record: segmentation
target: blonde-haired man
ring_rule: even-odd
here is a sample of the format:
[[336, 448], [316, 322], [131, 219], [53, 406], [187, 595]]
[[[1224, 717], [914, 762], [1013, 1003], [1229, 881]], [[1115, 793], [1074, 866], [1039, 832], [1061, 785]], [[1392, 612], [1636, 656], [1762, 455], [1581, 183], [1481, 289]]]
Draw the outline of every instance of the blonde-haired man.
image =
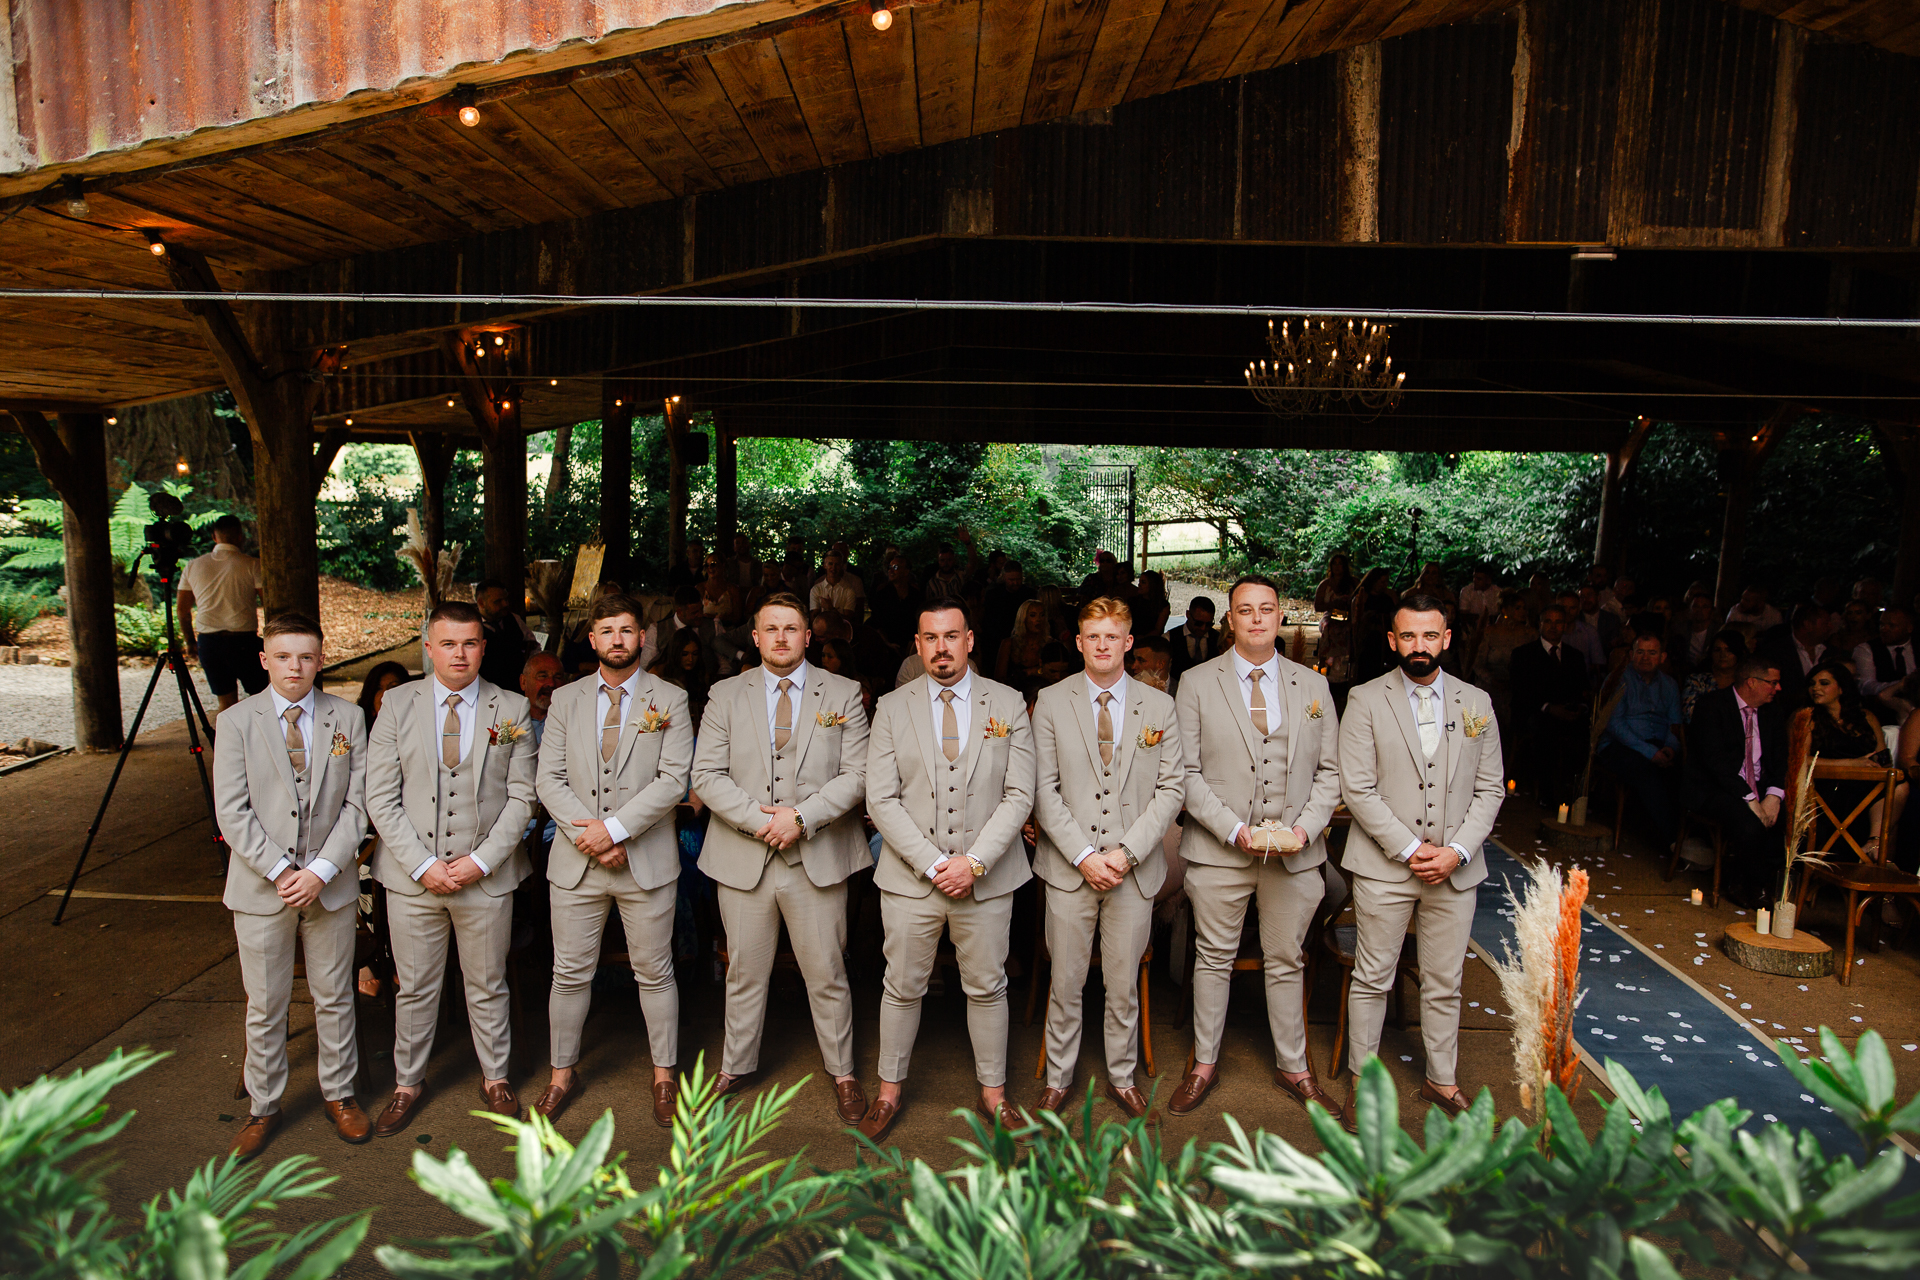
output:
[[1130, 609], [1120, 600], [1101, 596], [1082, 606], [1076, 643], [1086, 663], [1083, 678], [1063, 680], [1041, 691], [1032, 716], [1037, 764], [1035, 873], [1047, 884], [1044, 927], [1053, 965], [1046, 1029], [1049, 1074], [1038, 1107], [1057, 1111], [1068, 1095], [1079, 1059], [1083, 1022], [1083, 995], [1097, 929], [1106, 991], [1104, 1033], [1107, 1097], [1133, 1117], [1145, 1115], [1149, 1104], [1134, 1082], [1140, 1013], [1136, 975], [1151, 933], [1153, 901], [1167, 874], [1162, 838], [1184, 802], [1184, 761], [1171, 696], [1125, 674], [1124, 660], [1132, 644]]

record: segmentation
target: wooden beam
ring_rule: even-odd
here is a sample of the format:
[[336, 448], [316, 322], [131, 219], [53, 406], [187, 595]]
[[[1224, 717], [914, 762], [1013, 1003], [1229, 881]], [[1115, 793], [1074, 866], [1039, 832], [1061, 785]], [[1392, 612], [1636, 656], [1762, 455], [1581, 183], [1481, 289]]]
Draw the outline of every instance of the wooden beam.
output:
[[1377, 42], [1342, 50], [1336, 54], [1339, 101], [1338, 176], [1338, 239], [1349, 242], [1377, 242], [1379, 238], [1380, 92], [1381, 50]]
[[715, 549], [724, 556], [730, 556], [734, 537], [738, 527], [738, 477], [736, 441], [724, 411], [715, 414]]
[[688, 486], [686, 448], [688, 429], [685, 406], [678, 395], [663, 400], [666, 438], [670, 454], [668, 529], [668, 565], [677, 566], [686, 563], [688, 507]]
[[520, 375], [524, 374], [527, 344], [525, 331], [514, 328], [475, 328], [447, 336], [444, 350], [461, 372], [460, 394], [480, 436], [484, 471], [483, 507], [487, 576], [505, 584], [517, 614], [525, 609], [528, 494], [525, 434], [521, 427]]
[[1626, 492], [1626, 482], [1638, 453], [1653, 425], [1652, 419], [1643, 416], [1635, 421], [1620, 444], [1608, 451], [1597, 525], [1594, 563], [1618, 574], [1624, 544]]
[[1890, 596], [1892, 602], [1909, 606], [1920, 591], [1920, 422], [1879, 422], [1875, 428], [1884, 454], [1891, 464], [1901, 489], [1901, 515], [1896, 565]]
[[342, 426], [325, 430], [316, 446], [310, 462], [310, 484], [313, 496], [317, 500], [332, 466], [341, 448], [350, 440], [351, 432]]
[[1793, 425], [1808, 413], [1802, 405], [1788, 404], [1780, 406], [1767, 421], [1749, 433], [1740, 430], [1718, 433], [1719, 464], [1727, 495], [1715, 591], [1716, 610], [1724, 612], [1736, 602], [1744, 585], [1742, 578], [1748, 516], [1761, 465], [1770, 451]]
[[633, 530], [632, 492], [633, 464], [632, 425], [636, 410], [633, 388], [611, 378], [602, 382], [601, 426], [602, 430], [600, 536], [605, 549], [601, 576], [614, 579], [630, 590]]
[[445, 488], [452, 459], [458, 448], [453, 438], [441, 433], [413, 432], [409, 436], [422, 474], [422, 498], [421, 521], [429, 546], [437, 553], [444, 548]]

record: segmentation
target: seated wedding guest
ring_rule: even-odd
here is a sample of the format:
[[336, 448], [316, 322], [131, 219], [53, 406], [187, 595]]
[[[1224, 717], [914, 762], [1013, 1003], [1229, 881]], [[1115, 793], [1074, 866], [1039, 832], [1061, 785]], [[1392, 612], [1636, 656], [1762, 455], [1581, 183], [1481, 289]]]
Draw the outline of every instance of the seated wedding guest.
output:
[[1036, 597], [1046, 618], [1048, 635], [1066, 645], [1071, 645], [1077, 633], [1077, 611], [1067, 605], [1063, 589], [1057, 586], [1046, 586], [1040, 588]]
[[[1909, 785], [1920, 780], [1920, 716], [1909, 715], [1902, 725], [1897, 740], [1894, 758]], [[1896, 829], [1895, 864], [1910, 873], [1920, 872], [1920, 820], [1913, 823], [1903, 823]], [[1916, 672], [1898, 691], [1901, 699], [1911, 705], [1920, 705], [1920, 672]]]
[[1784, 864], [1779, 823], [1785, 795], [1786, 739], [1784, 721], [1772, 704], [1780, 683], [1778, 668], [1765, 658], [1749, 657], [1739, 663], [1732, 686], [1704, 694], [1697, 703], [1689, 730], [1686, 758], [1686, 787], [1688, 808], [1719, 822], [1725, 844], [1724, 894], [1734, 905], [1751, 909], [1768, 904], [1777, 892]]
[[530, 629], [513, 607], [512, 594], [505, 585], [493, 580], [484, 580], [476, 585], [474, 603], [481, 615], [486, 649], [480, 672], [481, 677], [498, 686], [510, 690], [516, 686], [519, 672], [525, 660], [537, 647]]
[[1610, 586], [1600, 589], [1597, 593], [1600, 608], [1607, 611], [1624, 620], [1633, 612], [1631, 604], [1637, 597], [1636, 585], [1633, 579], [1623, 573], [1615, 578]]
[[1827, 639], [1828, 647], [1837, 655], [1851, 656], [1859, 646], [1878, 638], [1878, 610], [1859, 600], [1850, 600], [1840, 609], [1838, 629]]
[[1054, 684], [1072, 674], [1078, 669], [1074, 654], [1064, 646], [1055, 641], [1048, 643], [1041, 651], [1040, 679], [1044, 685]]
[[669, 568], [668, 583], [669, 587], [698, 586], [705, 578], [706, 546], [700, 539], [689, 539], [686, 545], [684, 562]]
[[1530, 575], [1527, 587], [1519, 593], [1519, 598], [1526, 611], [1530, 623], [1537, 625], [1540, 614], [1555, 598], [1547, 575], [1539, 571], [1535, 571]]
[[703, 559], [705, 577], [697, 586], [702, 599], [703, 614], [714, 621], [719, 628], [724, 630], [739, 626], [745, 617], [744, 595], [730, 572], [726, 561], [717, 553], [709, 553]]
[[1709, 647], [1705, 667], [1690, 674], [1682, 687], [1681, 696], [1682, 713], [1687, 723], [1691, 723], [1696, 705], [1703, 695], [1732, 686], [1738, 665], [1749, 653], [1744, 634], [1728, 627], [1717, 632]]
[[[1213, 600], [1206, 596], [1195, 596], [1189, 602], [1184, 626], [1168, 635], [1171, 656], [1170, 681], [1176, 689], [1180, 674], [1220, 654], [1224, 650], [1214, 627], [1216, 609]], [[1340, 597], [1337, 602], [1343, 620], [1340, 625], [1346, 627], [1344, 619], [1347, 597]], [[1322, 652], [1325, 652], [1327, 623], [1322, 625]]]
[[1725, 619], [1725, 625], [1744, 624], [1755, 628], [1757, 633], [1762, 633], [1782, 624], [1783, 619], [1779, 611], [1767, 602], [1768, 589], [1758, 584], [1750, 584], [1744, 589], [1735, 605], [1728, 612]]
[[1470, 584], [1459, 592], [1454, 630], [1460, 634], [1470, 633], [1480, 625], [1491, 622], [1498, 614], [1501, 606], [1501, 592], [1494, 579], [1491, 565], [1481, 564], [1474, 567]]
[[1831, 575], [1823, 575], [1816, 580], [1811, 589], [1809, 598], [1831, 612], [1837, 612], [1844, 603], [1841, 584], [1837, 578]]
[[1137, 645], [1149, 636], [1164, 635], [1170, 615], [1170, 604], [1166, 592], [1164, 575], [1157, 571], [1147, 570], [1140, 575], [1138, 596], [1130, 604], [1133, 619], [1132, 630]]
[[1391, 665], [1387, 639], [1389, 626], [1398, 598], [1388, 584], [1388, 570], [1376, 567], [1365, 574], [1356, 590], [1349, 610], [1353, 625], [1352, 682], [1359, 683], [1384, 675]]
[[899, 652], [910, 651], [919, 607], [922, 600], [922, 592], [912, 573], [904, 556], [896, 552], [884, 562], [884, 580], [868, 598], [871, 625]]
[[1761, 651], [1779, 663], [1783, 674], [1783, 686], [1779, 700], [1784, 709], [1790, 712], [1808, 705], [1807, 679], [1821, 662], [1826, 651], [1825, 639], [1831, 629], [1831, 615], [1818, 603], [1804, 602], [1794, 608], [1789, 627], [1761, 646]]
[[704, 647], [697, 632], [690, 628], [684, 628], [669, 639], [666, 649], [647, 670], [649, 674], [665, 681], [686, 692], [689, 704], [690, 722], [696, 729], [704, 712], [712, 682], [711, 670], [705, 660]]
[[1037, 600], [1028, 600], [1016, 609], [1013, 633], [1000, 644], [994, 663], [993, 676], [999, 682], [1019, 688], [1040, 674], [1044, 649], [1053, 641], [1047, 630], [1044, 610]]
[[1100, 597], [1113, 595], [1117, 579], [1118, 561], [1111, 551], [1102, 549], [1096, 551], [1095, 560], [1096, 567], [1095, 572], [1082, 579], [1078, 589], [1081, 600], [1085, 601]]
[[785, 544], [785, 558], [783, 562], [783, 575], [789, 589], [798, 595], [810, 590], [813, 579], [813, 566], [803, 538], [793, 534], [787, 538]]
[[1133, 665], [1128, 674], [1147, 686], [1167, 693], [1170, 684], [1172, 652], [1166, 634], [1157, 633], [1137, 642], [1129, 653]]
[[1909, 675], [1918, 670], [1913, 639], [1913, 615], [1910, 608], [1896, 603], [1881, 612], [1877, 636], [1857, 646], [1851, 654], [1860, 691], [1864, 695], [1880, 695], [1882, 691], [1895, 689]]
[[823, 561], [823, 574], [813, 585], [809, 598], [810, 612], [832, 607], [848, 618], [860, 617], [865, 607], [866, 595], [864, 585], [848, 572], [842, 553], [831, 550]]
[[1336, 610], [1344, 614], [1359, 584], [1350, 566], [1350, 560], [1345, 552], [1336, 551], [1329, 556], [1326, 574], [1316, 587], [1314, 598], [1314, 611], [1323, 614]]
[[1597, 686], [1609, 670], [1607, 648], [1597, 628], [1583, 616], [1581, 592], [1562, 591], [1555, 598], [1555, 603], [1566, 619], [1564, 642], [1581, 655], [1586, 665], [1586, 673], [1591, 684]]
[[1420, 573], [1409, 587], [1407, 592], [1418, 592], [1430, 595], [1443, 601], [1447, 606], [1449, 615], [1456, 611], [1457, 597], [1446, 583], [1441, 565], [1437, 562], [1429, 561], [1422, 568]]
[[864, 707], [870, 718], [876, 696], [871, 681], [866, 678], [856, 660], [853, 647], [850, 641], [835, 638], [827, 641], [821, 646], [821, 656], [819, 664], [822, 670], [852, 680], [860, 686]]
[[[1799, 734], [1810, 730], [1809, 748], [1822, 762], [1886, 765], [1891, 761], [1879, 719], [1864, 704], [1851, 673], [1841, 662], [1822, 662], [1803, 680], [1808, 705], [1801, 708], [1789, 723], [1789, 742], [1796, 741]], [[1835, 816], [1845, 821], [1875, 786], [1864, 779], [1815, 779], [1815, 786]], [[1884, 799], [1851, 824], [1853, 838], [1861, 844], [1870, 858], [1877, 857]], [[1898, 822], [1907, 797], [1908, 786], [1904, 781], [1895, 788], [1889, 821]], [[1843, 840], [1836, 843], [1836, 849], [1849, 849]]]
[[[717, 629], [713, 620], [704, 616], [702, 598], [698, 587], [684, 586], [674, 590], [672, 613], [646, 628], [639, 663], [649, 671], [665, 654], [681, 632], [690, 632], [699, 638], [708, 679], [713, 678], [718, 665], [718, 657], [713, 648]], [[589, 674], [598, 668], [599, 660], [589, 646], [587, 651], [589, 664], [585, 672], [569, 660], [569, 668], [577, 675]], [[606, 594], [616, 596], [622, 595], [617, 590]]]
[[1564, 608], [1552, 604], [1541, 615], [1538, 639], [1516, 647], [1511, 657], [1512, 709], [1518, 726], [1524, 730], [1525, 751], [1516, 756], [1531, 767], [1534, 786], [1542, 803], [1552, 805], [1573, 799], [1576, 777], [1585, 766], [1592, 704], [1585, 657], [1565, 639], [1569, 623]]
[[1683, 612], [1672, 624], [1667, 640], [1667, 647], [1670, 663], [1680, 677], [1685, 677], [1707, 670], [1709, 666], [1709, 650], [1715, 637], [1721, 629], [1715, 619], [1711, 596], [1694, 593], [1687, 598]]
[[1591, 627], [1598, 638], [1603, 652], [1609, 656], [1607, 666], [1611, 667], [1611, 653], [1620, 642], [1619, 633], [1622, 621], [1621, 616], [1601, 608], [1598, 591], [1590, 586], [1581, 589], [1577, 597], [1580, 621]]
[[1856, 581], [1851, 588], [1851, 598], [1861, 602], [1871, 610], [1876, 612], [1885, 605], [1884, 588], [1880, 580], [1869, 576]]
[[1628, 667], [1619, 683], [1619, 696], [1599, 740], [1596, 760], [1617, 777], [1644, 809], [1649, 818], [1651, 843], [1660, 851], [1670, 848], [1678, 832], [1680, 788], [1679, 763], [1682, 716], [1678, 687], [1662, 670], [1665, 646], [1657, 630], [1651, 630], [1633, 640]]
[[978, 637], [983, 651], [997, 654], [1001, 643], [1014, 633], [1017, 612], [1020, 606], [1037, 595], [1035, 588], [1026, 582], [1023, 566], [1017, 560], [1007, 559], [1002, 563], [999, 576], [986, 587], [982, 598], [981, 621]]
[[364, 726], [370, 730], [381, 708], [384, 694], [389, 690], [408, 681], [411, 677], [407, 669], [399, 662], [387, 661], [375, 665], [364, 678], [357, 702], [364, 718]]

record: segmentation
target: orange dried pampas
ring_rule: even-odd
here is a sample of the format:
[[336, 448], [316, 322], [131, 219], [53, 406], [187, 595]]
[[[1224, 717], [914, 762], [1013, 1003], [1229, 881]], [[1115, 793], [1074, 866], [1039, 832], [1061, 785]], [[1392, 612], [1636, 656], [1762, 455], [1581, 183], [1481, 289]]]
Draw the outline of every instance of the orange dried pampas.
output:
[[1509, 884], [1506, 891], [1513, 908], [1515, 939], [1505, 944], [1504, 960], [1493, 961], [1513, 1022], [1516, 1077], [1523, 1106], [1537, 1113], [1544, 1104], [1545, 1087], [1551, 1083], [1570, 1095], [1579, 1083], [1580, 1071], [1573, 1039], [1573, 1021], [1579, 998], [1578, 968], [1581, 943], [1581, 913], [1589, 886], [1588, 874], [1576, 868], [1563, 880], [1559, 869], [1541, 860], [1529, 869], [1530, 890], [1524, 901]]
[[1573, 1040], [1573, 1019], [1578, 997], [1578, 979], [1582, 939], [1581, 912], [1589, 890], [1589, 875], [1577, 867], [1569, 872], [1559, 898], [1559, 919], [1555, 942], [1555, 968], [1546, 1011], [1543, 1068], [1547, 1079], [1559, 1086], [1564, 1095], [1572, 1098], [1580, 1082], [1581, 1068]]

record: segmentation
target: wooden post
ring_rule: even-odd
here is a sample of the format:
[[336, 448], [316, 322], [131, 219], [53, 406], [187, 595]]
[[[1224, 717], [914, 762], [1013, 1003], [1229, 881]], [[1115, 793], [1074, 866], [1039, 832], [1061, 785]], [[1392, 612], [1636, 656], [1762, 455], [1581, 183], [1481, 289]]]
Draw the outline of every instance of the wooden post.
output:
[[1715, 588], [1716, 611], [1731, 609], [1741, 593], [1747, 519], [1758, 474], [1768, 452], [1807, 411], [1799, 405], [1782, 405], [1767, 421], [1751, 432], [1717, 432], [1720, 474], [1727, 487], [1725, 513]]
[[601, 576], [620, 582], [628, 591], [632, 589], [631, 575], [633, 528], [632, 495], [633, 467], [633, 423], [636, 407], [632, 387], [608, 378], [602, 382], [602, 419], [600, 536], [605, 549]]
[[349, 440], [350, 434], [345, 428], [333, 428], [324, 432], [315, 447], [310, 467], [310, 479], [312, 496], [316, 501], [339, 451]]
[[666, 398], [663, 405], [666, 438], [670, 453], [668, 532], [668, 563], [671, 568], [684, 564], [686, 556], [688, 511], [688, 482], [685, 444], [687, 435], [686, 410], [679, 396]]
[[526, 596], [526, 541], [528, 510], [527, 459], [518, 376], [524, 361], [525, 333], [517, 328], [468, 329], [445, 339], [447, 352], [461, 373], [460, 394], [479, 434], [483, 457], [483, 512], [486, 547], [486, 574], [506, 586], [516, 613], [524, 613]]
[[122, 716], [113, 606], [115, 571], [110, 536], [105, 421], [102, 414], [60, 414], [57, 432], [40, 413], [18, 412], [12, 414], [33, 450], [42, 472], [63, 502], [63, 542], [68, 624], [73, 655], [72, 673], [75, 744], [82, 751], [117, 751], [123, 743]]
[[1920, 424], [1883, 422], [1876, 425], [1884, 456], [1902, 494], [1901, 520], [1895, 572], [1889, 598], [1894, 603], [1910, 606], [1920, 588]]
[[1377, 242], [1379, 203], [1381, 47], [1377, 41], [1340, 50], [1334, 54], [1338, 99], [1337, 161], [1338, 165], [1338, 239], [1347, 242]]
[[[322, 375], [341, 367], [345, 348], [326, 349], [314, 357], [298, 350], [284, 337], [292, 319], [289, 304], [260, 303], [249, 310], [249, 324], [244, 327], [226, 303], [193, 300], [183, 304], [194, 319], [249, 428], [254, 447], [256, 528], [267, 617], [290, 610], [319, 616], [315, 456], [311, 421]], [[164, 258], [173, 286], [180, 290], [215, 291], [221, 288], [199, 253], [170, 245]]]
[[715, 452], [715, 548], [725, 557], [731, 558], [734, 535], [738, 527], [738, 493], [736, 440], [725, 419], [716, 413]]
[[1641, 416], [1635, 421], [1623, 440], [1606, 455], [1601, 500], [1597, 524], [1594, 563], [1617, 575], [1620, 571], [1625, 527], [1625, 482], [1640, 449], [1653, 425], [1650, 419]]
[[422, 499], [420, 518], [429, 546], [437, 553], [444, 548], [445, 488], [452, 460], [457, 450], [453, 437], [438, 433], [413, 432], [409, 436], [422, 476]]

